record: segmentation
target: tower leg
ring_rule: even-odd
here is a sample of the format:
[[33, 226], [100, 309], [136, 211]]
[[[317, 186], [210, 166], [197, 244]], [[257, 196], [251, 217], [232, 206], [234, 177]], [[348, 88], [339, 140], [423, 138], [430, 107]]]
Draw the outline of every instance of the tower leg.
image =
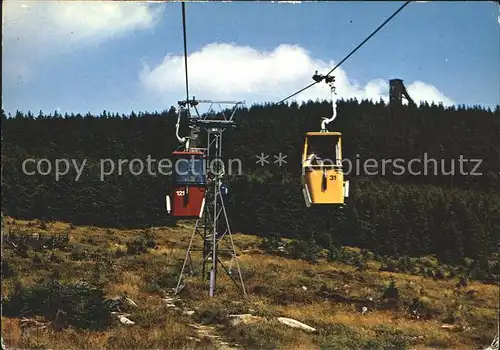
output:
[[226, 224], [226, 226], [230, 240], [232, 249], [233, 250], [232, 255], [234, 257], [240, 281], [243, 294], [246, 296], [246, 291], [242, 275], [237, 256], [236, 248], [232, 237], [232, 233], [230, 227], [229, 222], [226, 211], [223, 199], [221, 194], [220, 199], [221, 197], [221, 204]]
[[190, 273], [193, 273], [192, 269], [191, 260], [191, 250], [194, 238], [196, 234], [199, 220], [197, 220], [191, 236], [190, 240], [186, 254], [180, 274], [177, 285], [175, 289], [175, 294], [178, 294], [183, 287], [183, 285], [181, 288], [181, 284], [183, 277], [184, 271], [188, 261], [189, 259], [191, 269]]

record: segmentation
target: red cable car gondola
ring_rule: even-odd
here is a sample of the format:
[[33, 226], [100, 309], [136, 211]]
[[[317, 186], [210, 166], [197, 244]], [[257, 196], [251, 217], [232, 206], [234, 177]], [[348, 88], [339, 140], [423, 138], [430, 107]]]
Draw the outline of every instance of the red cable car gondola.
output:
[[175, 217], [190, 218], [198, 218], [202, 216], [205, 202], [205, 195], [207, 188], [207, 179], [205, 169], [204, 152], [183, 151], [181, 152], [173, 152], [172, 155], [174, 159], [174, 167], [172, 175], [172, 179], [171, 194], [167, 196], [166, 200], [167, 212]]

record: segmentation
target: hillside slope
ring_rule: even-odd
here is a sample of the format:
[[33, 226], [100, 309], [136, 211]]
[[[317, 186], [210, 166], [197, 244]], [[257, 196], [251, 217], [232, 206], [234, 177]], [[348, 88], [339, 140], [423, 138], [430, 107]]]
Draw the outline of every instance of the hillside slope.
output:
[[[157, 227], [146, 230], [122, 230], [73, 225], [60, 222], [23, 221], [4, 217], [2, 267], [2, 337], [7, 348], [93, 349], [110, 348], [250, 348], [309, 349], [332, 348], [337, 349], [360, 348], [375, 349], [474, 348], [489, 345], [496, 331], [496, 311], [500, 291], [497, 285], [462, 281], [465, 286], [458, 288], [459, 278], [445, 275], [441, 279], [379, 271], [381, 263], [373, 260], [371, 252], [364, 252], [363, 264], [358, 266], [326, 261], [327, 252], [319, 252], [317, 263], [265, 253], [259, 237], [234, 234], [248, 294], [243, 299], [230, 280], [221, 273], [216, 296], [209, 299], [207, 288], [198, 276], [190, 279], [177, 300], [171, 296], [171, 288], [176, 285], [178, 273], [191, 234], [192, 222], [183, 222], [172, 228]], [[317, 329], [311, 333], [291, 328], [277, 321], [277, 317], [293, 318]], [[111, 300], [120, 305], [118, 309], [136, 324], [124, 325], [112, 314]], [[433, 257], [427, 257], [408, 262], [412, 264], [422, 264], [436, 271], [440, 269]], [[236, 325], [232, 323], [229, 314], [248, 314], [258, 317]], [[54, 319], [58, 309], [67, 313], [60, 331]], [[138, 305], [134, 307], [110, 298], [124, 294]], [[359, 250], [347, 247], [344, 251], [360, 255]], [[19, 238], [25, 235], [35, 235], [29, 239]], [[21, 316], [31, 320], [24, 321], [21, 328]], [[53, 321], [51, 325], [41, 328], [49, 321]], [[85, 280], [87, 285], [76, 285]]]

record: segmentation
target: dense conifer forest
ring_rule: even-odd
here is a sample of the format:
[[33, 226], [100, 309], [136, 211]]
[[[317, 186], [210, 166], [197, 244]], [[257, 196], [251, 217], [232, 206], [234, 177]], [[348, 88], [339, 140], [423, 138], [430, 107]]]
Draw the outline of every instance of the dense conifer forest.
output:
[[[343, 208], [321, 207], [305, 208], [300, 186], [301, 160], [305, 132], [319, 130], [320, 118], [332, 113], [329, 102], [310, 102], [301, 104], [257, 105], [239, 110], [235, 116], [237, 127], [224, 133], [225, 159], [241, 159], [243, 174], [230, 174], [227, 204], [233, 231], [268, 236], [290, 237], [311, 242], [327, 248], [337, 244], [354, 245], [391, 256], [434, 254], [448, 263], [460, 263], [464, 258], [485, 259], [498, 250], [500, 236], [500, 107], [493, 111], [480, 107], [455, 106], [450, 108], [424, 103], [417, 107], [405, 106], [392, 110], [384, 102], [344, 100], [338, 102], [338, 116], [328, 129], [343, 132], [343, 156], [354, 164], [372, 158], [380, 163], [382, 159], [422, 160], [412, 165], [412, 172], [423, 171], [423, 159], [435, 159], [437, 166], [420, 175], [402, 174], [387, 165], [383, 175], [379, 164], [379, 174], [367, 173], [361, 169], [348, 175], [351, 185], [349, 203]], [[100, 159], [142, 159], [145, 165], [148, 157], [157, 160], [168, 158], [179, 145], [175, 137], [175, 109], [163, 112], [120, 115], [104, 112], [100, 115], [37, 115], [18, 113], [9, 117], [2, 113], [2, 214], [24, 219], [62, 220], [80, 224], [117, 227], [137, 227], [169, 224], [173, 222], [166, 214], [164, 201], [169, 179], [161, 174], [154, 176], [145, 171], [139, 176], [130, 175], [129, 167], [100, 179]], [[54, 173], [30, 175], [23, 174], [22, 163], [27, 158], [51, 160], [53, 167], [57, 159], [74, 159], [79, 167], [87, 159], [79, 179], [73, 167], [56, 181]], [[261, 152], [270, 156], [271, 163], [265, 166], [256, 164], [256, 158]], [[273, 155], [286, 154], [287, 164], [281, 167], [273, 163]], [[461, 170], [460, 158], [479, 161], [465, 161]], [[448, 175], [454, 165], [455, 175]], [[35, 171], [31, 162], [28, 171]]]

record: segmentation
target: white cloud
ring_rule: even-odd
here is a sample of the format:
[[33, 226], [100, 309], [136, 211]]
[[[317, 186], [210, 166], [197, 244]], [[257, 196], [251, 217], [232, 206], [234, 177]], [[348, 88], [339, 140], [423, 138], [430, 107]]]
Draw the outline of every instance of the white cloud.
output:
[[[334, 66], [334, 62], [327, 62], [313, 58], [309, 52], [299, 46], [287, 45], [280, 45], [272, 51], [261, 51], [253, 48], [224, 43], [212, 43], [189, 55], [188, 60], [190, 95], [202, 99], [245, 100], [247, 105], [264, 101], [275, 102], [297, 91], [313, 81], [312, 76], [317, 69], [320, 74], [325, 74]], [[167, 55], [161, 64], [155, 67], [145, 65], [139, 77], [146, 90], [155, 94], [166, 104], [174, 104], [176, 100], [184, 98], [184, 61], [182, 56]], [[350, 79], [342, 68], [338, 68], [333, 74], [336, 78], [336, 87], [337, 97], [380, 100], [388, 101], [388, 78], [372, 80], [364, 86]], [[417, 103], [422, 100], [430, 102], [441, 102], [446, 105], [455, 103], [432, 85], [417, 81], [407, 86], [408, 91]], [[320, 83], [298, 95], [291, 100], [303, 101], [329, 98], [330, 94], [329, 88], [325, 83]]]
[[447, 97], [434, 86], [425, 83], [420, 81], [416, 81], [406, 87], [409, 95], [413, 98], [416, 103], [419, 103], [420, 101], [437, 102], [441, 102], [445, 105], [452, 105], [456, 103], [454, 101]]
[[135, 30], [152, 28], [158, 21], [163, 7], [155, 4], [127, 2], [73, 1], [36, 1], [20, 1], [8, 0], [3, 2], [3, 35], [4, 59], [7, 66], [2, 69], [8, 73], [25, 77], [34, 69], [36, 63], [52, 55], [70, 52], [111, 39], [125, 35]]

